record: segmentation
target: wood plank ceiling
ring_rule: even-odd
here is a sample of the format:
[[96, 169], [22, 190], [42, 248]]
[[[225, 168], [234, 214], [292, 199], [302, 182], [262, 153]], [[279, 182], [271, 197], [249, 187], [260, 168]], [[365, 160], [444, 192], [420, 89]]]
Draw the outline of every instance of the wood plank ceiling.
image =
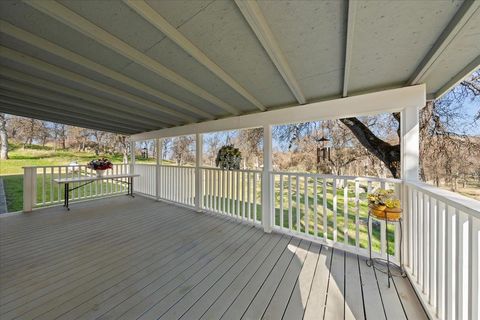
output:
[[126, 134], [131, 134], [202, 121], [344, 97], [361, 93], [425, 83], [430, 98], [438, 97], [480, 65], [480, 1], [336, 1], [268, 1], [184, 0], [168, 1], [146, 0], [102, 1], [49, 0], [37, 1], [3, 0], [0, 5], [0, 112], [14, 114]]

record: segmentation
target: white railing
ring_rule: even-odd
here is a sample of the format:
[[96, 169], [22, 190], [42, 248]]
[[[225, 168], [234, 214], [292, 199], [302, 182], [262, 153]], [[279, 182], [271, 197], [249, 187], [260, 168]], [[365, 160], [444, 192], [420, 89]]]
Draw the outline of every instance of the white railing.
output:
[[[407, 273], [431, 318], [446, 319], [480, 319], [479, 269], [480, 265], [480, 206], [478, 201], [421, 183], [404, 182], [400, 180], [285, 172], [270, 172], [266, 182], [262, 171], [250, 170], [221, 170], [216, 168], [135, 164], [132, 171], [140, 176], [135, 182], [135, 191], [153, 197], [259, 225], [264, 221], [271, 221], [271, 227], [263, 224], [264, 228], [323, 243], [363, 255], [368, 256], [368, 229], [371, 235], [373, 256], [384, 257], [388, 252], [397, 264], [402, 260]], [[24, 206], [39, 207], [63, 203], [63, 193], [53, 179], [63, 177], [78, 177], [96, 174], [82, 165], [74, 167], [55, 166], [25, 167], [24, 182]], [[402, 201], [404, 210], [403, 221], [403, 239], [398, 224], [390, 225], [387, 234], [383, 220], [367, 223], [368, 210], [366, 194], [377, 188], [393, 189]], [[126, 192], [126, 186], [116, 181], [107, 180], [83, 186], [71, 193], [72, 201], [105, 196]], [[129, 173], [130, 165], [116, 164], [107, 174]], [[268, 183], [269, 194], [262, 199], [263, 183]], [[262, 202], [270, 205], [270, 213], [263, 210]]]
[[156, 164], [140, 164], [136, 163], [133, 170], [135, 174], [139, 174], [140, 176], [134, 180], [134, 188], [135, 192], [141, 193], [148, 196], [156, 197]]
[[398, 224], [389, 223], [387, 234], [384, 222], [372, 219], [368, 226], [368, 206], [366, 198], [367, 193], [377, 188], [394, 189], [400, 198], [401, 180], [369, 178], [286, 172], [271, 172], [271, 178], [272, 188], [273, 228], [279, 231], [322, 242], [352, 252], [368, 255], [368, 230], [371, 230], [372, 256], [386, 257], [387, 249], [393, 260], [400, 261], [400, 232]]
[[[84, 176], [95, 176], [96, 172], [85, 165], [75, 165], [73, 166], [65, 165], [63, 166], [44, 166], [24, 167], [24, 207], [41, 207], [55, 205], [63, 203], [64, 199], [63, 186], [54, 182], [54, 179], [61, 178], [78, 178]], [[70, 201], [76, 201], [94, 198], [103, 197], [126, 192], [127, 186], [120, 181], [107, 179], [102, 181], [97, 181], [80, 187], [70, 192]], [[105, 175], [123, 174], [129, 172], [129, 165], [125, 164], [114, 164], [112, 169], [106, 171]], [[73, 183], [70, 188], [78, 187], [84, 183]]]
[[242, 221], [247, 221], [256, 224], [260, 224], [262, 220], [262, 207], [261, 203], [262, 195], [262, 172], [255, 170], [223, 170], [215, 168], [207, 168], [205, 167], [200, 169], [200, 175], [202, 182], [201, 208], [207, 211], [232, 217]]
[[479, 290], [480, 286], [479, 273], [480, 264], [479, 260], [480, 222], [480, 203], [476, 201], [451, 192], [421, 183], [412, 183], [406, 182], [405, 186], [407, 197], [406, 216], [407, 228], [406, 233], [407, 255], [406, 270], [415, 288], [431, 317], [442, 319], [480, 319], [480, 313], [479, 309], [480, 301]]
[[188, 206], [195, 206], [195, 167], [183, 166], [176, 166], [160, 165], [159, 182], [160, 189], [159, 192], [159, 198], [165, 200]]

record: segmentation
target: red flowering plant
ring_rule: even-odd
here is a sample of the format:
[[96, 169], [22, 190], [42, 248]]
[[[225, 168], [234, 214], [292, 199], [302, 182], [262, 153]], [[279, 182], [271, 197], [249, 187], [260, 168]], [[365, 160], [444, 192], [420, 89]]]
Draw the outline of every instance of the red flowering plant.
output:
[[101, 158], [94, 160], [90, 161], [87, 165], [87, 169], [88, 168], [95, 170], [103, 170], [112, 169], [113, 165], [112, 165], [111, 161], [106, 158]]

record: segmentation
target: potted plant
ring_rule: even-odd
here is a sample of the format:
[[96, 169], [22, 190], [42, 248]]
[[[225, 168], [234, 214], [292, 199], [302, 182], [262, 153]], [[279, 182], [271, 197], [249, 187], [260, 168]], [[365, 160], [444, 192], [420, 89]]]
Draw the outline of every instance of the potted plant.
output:
[[90, 161], [87, 165], [87, 169], [88, 168], [95, 170], [98, 177], [102, 177], [104, 174], [105, 170], [111, 169], [113, 168], [113, 164], [106, 158], [101, 158], [94, 160]]
[[240, 150], [232, 145], [225, 145], [220, 148], [217, 154], [216, 161], [215, 159], [216, 166], [222, 169], [227, 170], [240, 170], [240, 165], [242, 158]]
[[386, 218], [389, 220], [395, 220], [399, 219], [402, 211], [401, 204], [399, 199], [394, 198], [394, 191], [392, 190], [379, 189], [373, 193], [368, 194], [367, 198], [369, 203], [369, 207], [373, 215], [379, 218]]

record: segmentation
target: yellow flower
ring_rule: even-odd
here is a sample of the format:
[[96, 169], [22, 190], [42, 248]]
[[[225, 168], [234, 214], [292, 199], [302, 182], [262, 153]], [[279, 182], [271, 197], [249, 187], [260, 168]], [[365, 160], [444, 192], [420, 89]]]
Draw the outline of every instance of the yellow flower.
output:
[[387, 199], [385, 203], [385, 205], [389, 208], [399, 208], [401, 207], [401, 203], [399, 199]]

